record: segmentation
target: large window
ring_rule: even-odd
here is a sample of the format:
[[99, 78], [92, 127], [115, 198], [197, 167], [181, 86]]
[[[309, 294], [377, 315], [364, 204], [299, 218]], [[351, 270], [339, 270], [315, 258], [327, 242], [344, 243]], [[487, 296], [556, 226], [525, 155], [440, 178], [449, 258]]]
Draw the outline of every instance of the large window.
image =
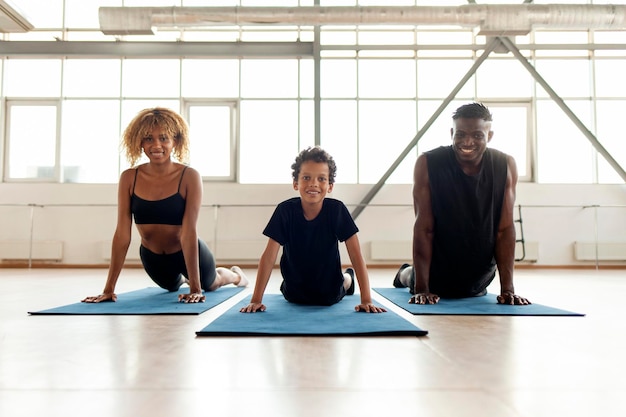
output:
[[[4, 57], [1, 64], [4, 132], [0, 139], [4, 150], [3, 181], [114, 182], [128, 165], [118, 145], [124, 128], [140, 109], [157, 106], [172, 107], [188, 120], [191, 130], [191, 163], [207, 181], [238, 181], [244, 183], [290, 183], [290, 165], [298, 151], [319, 142], [338, 162], [338, 182], [368, 184], [377, 183], [419, 132], [421, 138], [388, 178], [387, 183], [411, 184], [413, 165], [419, 153], [450, 143], [451, 114], [458, 106], [474, 100], [486, 103], [494, 115], [494, 137], [489, 145], [515, 156], [521, 181], [548, 183], [619, 183], [624, 181], [515, 56], [498, 50], [480, 65], [438, 117], [432, 117], [482, 53], [480, 46], [489, 40], [469, 28], [366, 25], [321, 26], [319, 34], [319, 63], [312, 54], [278, 54], [271, 42], [299, 44], [315, 40], [313, 26], [219, 26], [159, 30], [155, 35], [106, 36], [100, 32], [97, 16], [98, 6], [205, 6], [201, 0], [34, 0], [22, 6], [37, 28], [29, 33], [0, 34], [5, 41], [51, 41], [99, 40], [102, 45], [142, 42], [167, 41], [179, 46], [186, 42], [222, 42], [221, 49], [178, 56], [140, 53], [112, 55], [105, 46], [97, 46], [87, 55], [62, 54]], [[625, 36], [623, 32], [593, 31], [536, 30], [514, 39], [539, 74], [622, 167], [626, 166], [618, 125], [626, 106], [626, 87], [621, 78], [626, 66]], [[425, 5], [461, 5], [464, 1], [392, 1], [322, 0], [320, 6]], [[224, 0], [210, 3], [214, 6], [312, 6], [313, 0]], [[247, 41], [258, 45], [258, 54], [238, 54], [236, 46]], [[593, 42], [615, 46], [594, 51]], [[514, 0], [494, 3], [517, 4]], [[33, 149], [42, 150], [34, 158]], [[581, 0], [580, 4], [598, 3]]]
[[25, 102], [7, 102], [6, 106], [7, 128], [7, 148], [5, 166], [5, 177], [10, 179], [52, 181], [59, 180], [57, 142], [58, 138], [57, 121], [59, 112], [56, 103], [36, 102]]

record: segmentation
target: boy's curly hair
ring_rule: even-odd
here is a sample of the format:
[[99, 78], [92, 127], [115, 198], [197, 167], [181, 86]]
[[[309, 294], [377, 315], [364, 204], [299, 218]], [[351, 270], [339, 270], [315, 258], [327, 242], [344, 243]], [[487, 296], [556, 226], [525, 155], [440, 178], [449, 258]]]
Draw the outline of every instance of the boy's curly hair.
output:
[[134, 118], [125, 129], [122, 138], [122, 145], [125, 149], [126, 155], [131, 167], [135, 165], [142, 155], [142, 140], [149, 135], [155, 127], [159, 127], [175, 141], [173, 153], [177, 160], [183, 163], [187, 163], [189, 156], [189, 129], [185, 120], [177, 113], [171, 109], [158, 107], [141, 110]]
[[318, 146], [313, 147], [309, 147], [301, 152], [296, 158], [295, 161], [291, 166], [292, 170], [293, 170], [292, 175], [294, 181], [297, 181], [300, 173], [301, 167], [304, 162], [311, 161], [319, 163], [327, 163], [329, 168], [329, 184], [334, 184], [335, 180], [337, 167], [335, 162], [331, 155]]

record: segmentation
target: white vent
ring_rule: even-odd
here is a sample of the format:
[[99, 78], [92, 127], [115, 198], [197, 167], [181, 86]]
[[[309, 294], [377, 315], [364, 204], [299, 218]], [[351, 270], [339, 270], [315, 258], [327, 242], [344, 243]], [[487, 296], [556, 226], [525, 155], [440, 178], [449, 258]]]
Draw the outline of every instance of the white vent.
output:
[[[412, 258], [412, 241], [370, 241], [370, 256], [373, 261], [396, 261], [411, 262]], [[525, 256], [523, 260], [525, 262], [536, 262], [538, 259], [539, 246], [538, 242], [525, 242]], [[522, 243], [517, 243], [515, 256], [517, 260], [523, 256]]]
[[29, 241], [0, 241], [0, 259], [5, 260], [24, 260], [59, 261], [63, 260], [63, 242], [59, 241], [32, 241], [32, 249]]
[[620, 261], [626, 261], [626, 242], [598, 242], [597, 244], [594, 242], [574, 242], [575, 258], [576, 260], [585, 261], [589, 260]]

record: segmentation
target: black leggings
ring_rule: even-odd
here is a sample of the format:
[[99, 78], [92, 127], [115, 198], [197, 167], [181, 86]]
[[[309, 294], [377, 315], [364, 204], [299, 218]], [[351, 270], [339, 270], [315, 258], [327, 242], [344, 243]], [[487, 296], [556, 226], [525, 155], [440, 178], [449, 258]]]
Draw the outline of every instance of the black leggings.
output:
[[[189, 278], [182, 250], [172, 254], [155, 254], [142, 245], [140, 247], [140, 256], [144, 269], [153, 281], [160, 287], [172, 292], [177, 291], [182, 284], [185, 283], [185, 278]], [[216, 279], [216, 264], [213, 255], [205, 242], [199, 239], [198, 241], [199, 249], [199, 264], [201, 288], [207, 292]]]

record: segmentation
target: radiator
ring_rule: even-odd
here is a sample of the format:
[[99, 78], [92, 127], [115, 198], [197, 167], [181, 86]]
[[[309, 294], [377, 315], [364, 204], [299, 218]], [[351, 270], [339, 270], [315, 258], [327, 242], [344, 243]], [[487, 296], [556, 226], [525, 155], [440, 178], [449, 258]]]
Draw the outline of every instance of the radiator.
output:
[[0, 259], [5, 260], [27, 260], [29, 259], [41, 261], [61, 261], [63, 258], [63, 241], [32, 241], [32, 250], [31, 252], [30, 242], [25, 240], [17, 240], [15, 241], [0, 241]]
[[[411, 262], [412, 258], [412, 241], [370, 241], [370, 259], [376, 261], [394, 261]], [[525, 242], [525, 256], [523, 260], [525, 262], [536, 262], [538, 259], [539, 246], [538, 242]], [[521, 243], [517, 243], [515, 256], [519, 260], [523, 255]]]
[[621, 261], [626, 261], [626, 242], [598, 242], [597, 244], [594, 242], [575, 242], [574, 245], [575, 259], [582, 261], [590, 260]]

